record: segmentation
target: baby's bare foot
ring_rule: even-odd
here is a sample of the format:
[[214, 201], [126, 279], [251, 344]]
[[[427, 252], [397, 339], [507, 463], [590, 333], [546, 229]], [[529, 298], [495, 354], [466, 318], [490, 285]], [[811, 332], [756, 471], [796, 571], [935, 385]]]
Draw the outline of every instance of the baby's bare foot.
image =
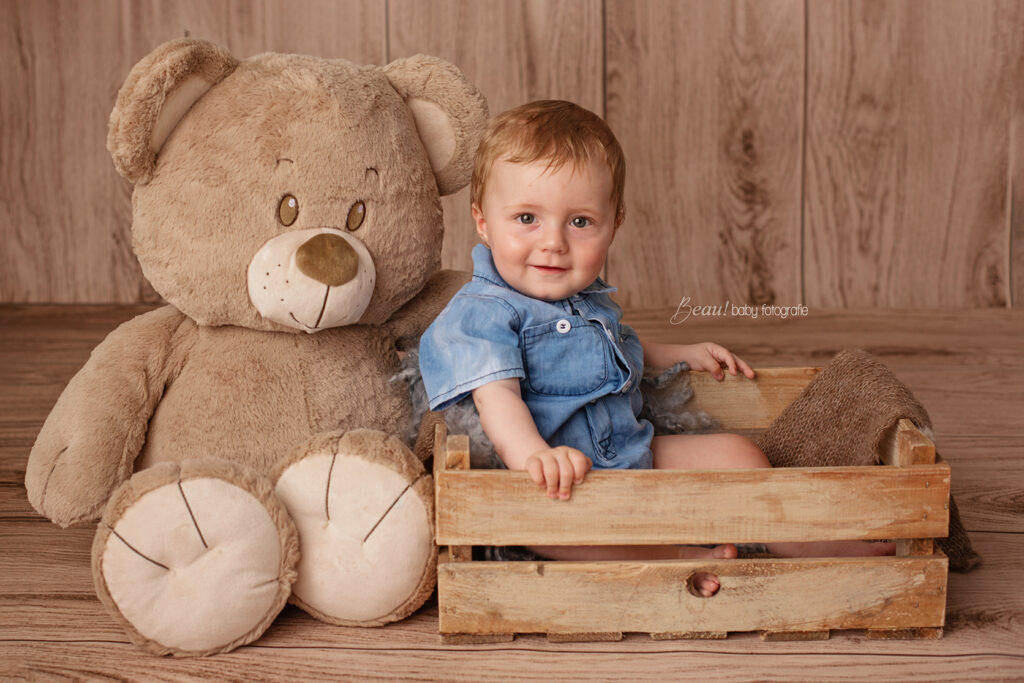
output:
[[[710, 548], [683, 546], [679, 548], [680, 557], [690, 559], [733, 559], [737, 557], [737, 547], [733, 544], [723, 544]], [[708, 572], [697, 572], [687, 578], [687, 588], [691, 593], [700, 597], [710, 597], [716, 594], [720, 588], [720, 582], [717, 576]]]
[[690, 576], [687, 580], [687, 586], [690, 592], [701, 597], [710, 597], [716, 594], [720, 588], [720, 583], [717, 577], [713, 574], [706, 572], [699, 572]]
[[711, 557], [717, 559], [734, 559], [738, 556], [738, 552], [736, 546], [730, 543], [717, 546], [713, 548]]
[[733, 559], [737, 557], [737, 550], [735, 545], [730, 543], [716, 546], [713, 548], [708, 548], [696, 546], [680, 546], [678, 549], [680, 559]]

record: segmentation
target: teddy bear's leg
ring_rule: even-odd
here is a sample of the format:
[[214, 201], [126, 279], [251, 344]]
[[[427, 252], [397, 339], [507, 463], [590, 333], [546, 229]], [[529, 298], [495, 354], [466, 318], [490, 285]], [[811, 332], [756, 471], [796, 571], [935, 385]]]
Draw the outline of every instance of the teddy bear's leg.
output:
[[206, 460], [161, 464], [137, 473], [117, 490], [108, 504], [94, 540], [92, 555], [94, 581], [100, 598], [137, 645], [156, 653], [193, 656], [227, 651], [258, 638], [287, 602], [298, 559], [298, 539], [295, 527], [268, 480], [224, 461]]
[[341, 625], [376, 626], [407, 617], [429, 597], [435, 585], [437, 549], [434, 543], [432, 479], [409, 449], [398, 440], [378, 431], [362, 429], [322, 434], [295, 450], [280, 467], [275, 489], [297, 525], [302, 553], [291, 601], [319, 619]]

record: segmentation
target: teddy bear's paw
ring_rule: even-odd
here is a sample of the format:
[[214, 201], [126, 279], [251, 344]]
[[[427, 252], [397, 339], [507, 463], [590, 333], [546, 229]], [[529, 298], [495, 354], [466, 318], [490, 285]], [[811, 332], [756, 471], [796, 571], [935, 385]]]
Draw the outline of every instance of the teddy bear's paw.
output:
[[357, 430], [321, 435], [295, 451], [282, 466], [275, 491], [287, 507], [298, 529], [302, 554], [291, 601], [323, 621], [343, 625], [376, 626], [406, 617], [430, 596], [436, 581], [436, 548], [433, 538], [433, 481], [414, 454], [398, 440], [374, 430]]
[[200, 655], [226, 651], [259, 637], [285, 604], [295, 575], [298, 541], [294, 526], [268, 481], [242, 469], [219, 461], [189, 461], [183, 464], [165, 463], [136, 474], [115, 493], [107, 507], [93, 544], [93, 571], [98, 595], [136, 644], [159, 654]]

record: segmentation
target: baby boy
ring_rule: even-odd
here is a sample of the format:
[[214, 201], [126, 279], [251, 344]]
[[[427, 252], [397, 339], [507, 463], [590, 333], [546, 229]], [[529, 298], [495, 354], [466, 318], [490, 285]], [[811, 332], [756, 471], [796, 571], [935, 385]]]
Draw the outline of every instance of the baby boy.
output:
[[[667, 368], [680, 361], [723, 380], [725, 371], [753, 378], [755, 373], [744, 361], [714, 342], [686, 345], [643, 343], [632, 329], [620, 322], [621, 310], [608, 295], [615, 290], [598, 277], [624, 215], [623, 194], [625, 166], [622, 150], [607, 124], [595, 114], [566, 101], [539, 101], [516, 108], [494, 117], [476, 155], [471, 188], [472, 214], [482, 243], [473, 248], [474, 275], [425, 332], [420, 345], [420, 365], [431, 410], [441, 410], [471, 393], [484, 430], [507, 468], [523, 470], [554, 499], [569, 500], [573, 484], [581, 484], [590, 468], [724, 469], [770, 467], [766, 457], [750, 439], [731, 434], [653, 436], [651, 423], [637, 419], [642, 403], [639, 384], [644, 367]], [[685, 557], [736, 557], [736, 547], [729, 543], [715, 548], [660, 546], [575, 547], [531, 547], [534, 552], [553, 559], [665, 559]], [[769, 547], [780, 554], [803, 554], [793, 543]], [[717, 590], [718, 583], [709, 574], [699, 589], [707, 595]]]

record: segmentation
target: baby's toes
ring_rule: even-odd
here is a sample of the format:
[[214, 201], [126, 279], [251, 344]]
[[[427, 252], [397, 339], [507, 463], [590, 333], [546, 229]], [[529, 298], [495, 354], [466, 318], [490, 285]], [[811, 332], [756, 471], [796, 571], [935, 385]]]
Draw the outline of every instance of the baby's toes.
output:
[[700, 572], [691, 576], [688, 582], [691, 593], [703, 597], [710, 597], [716, 594], [720, 588], [720, 583], [715, 575], [705, 572]]
[[719, 545], [712, 549], [712, 558], [717, 559], [734, 559], [739, 555], [736, 546], [732, 543]]

